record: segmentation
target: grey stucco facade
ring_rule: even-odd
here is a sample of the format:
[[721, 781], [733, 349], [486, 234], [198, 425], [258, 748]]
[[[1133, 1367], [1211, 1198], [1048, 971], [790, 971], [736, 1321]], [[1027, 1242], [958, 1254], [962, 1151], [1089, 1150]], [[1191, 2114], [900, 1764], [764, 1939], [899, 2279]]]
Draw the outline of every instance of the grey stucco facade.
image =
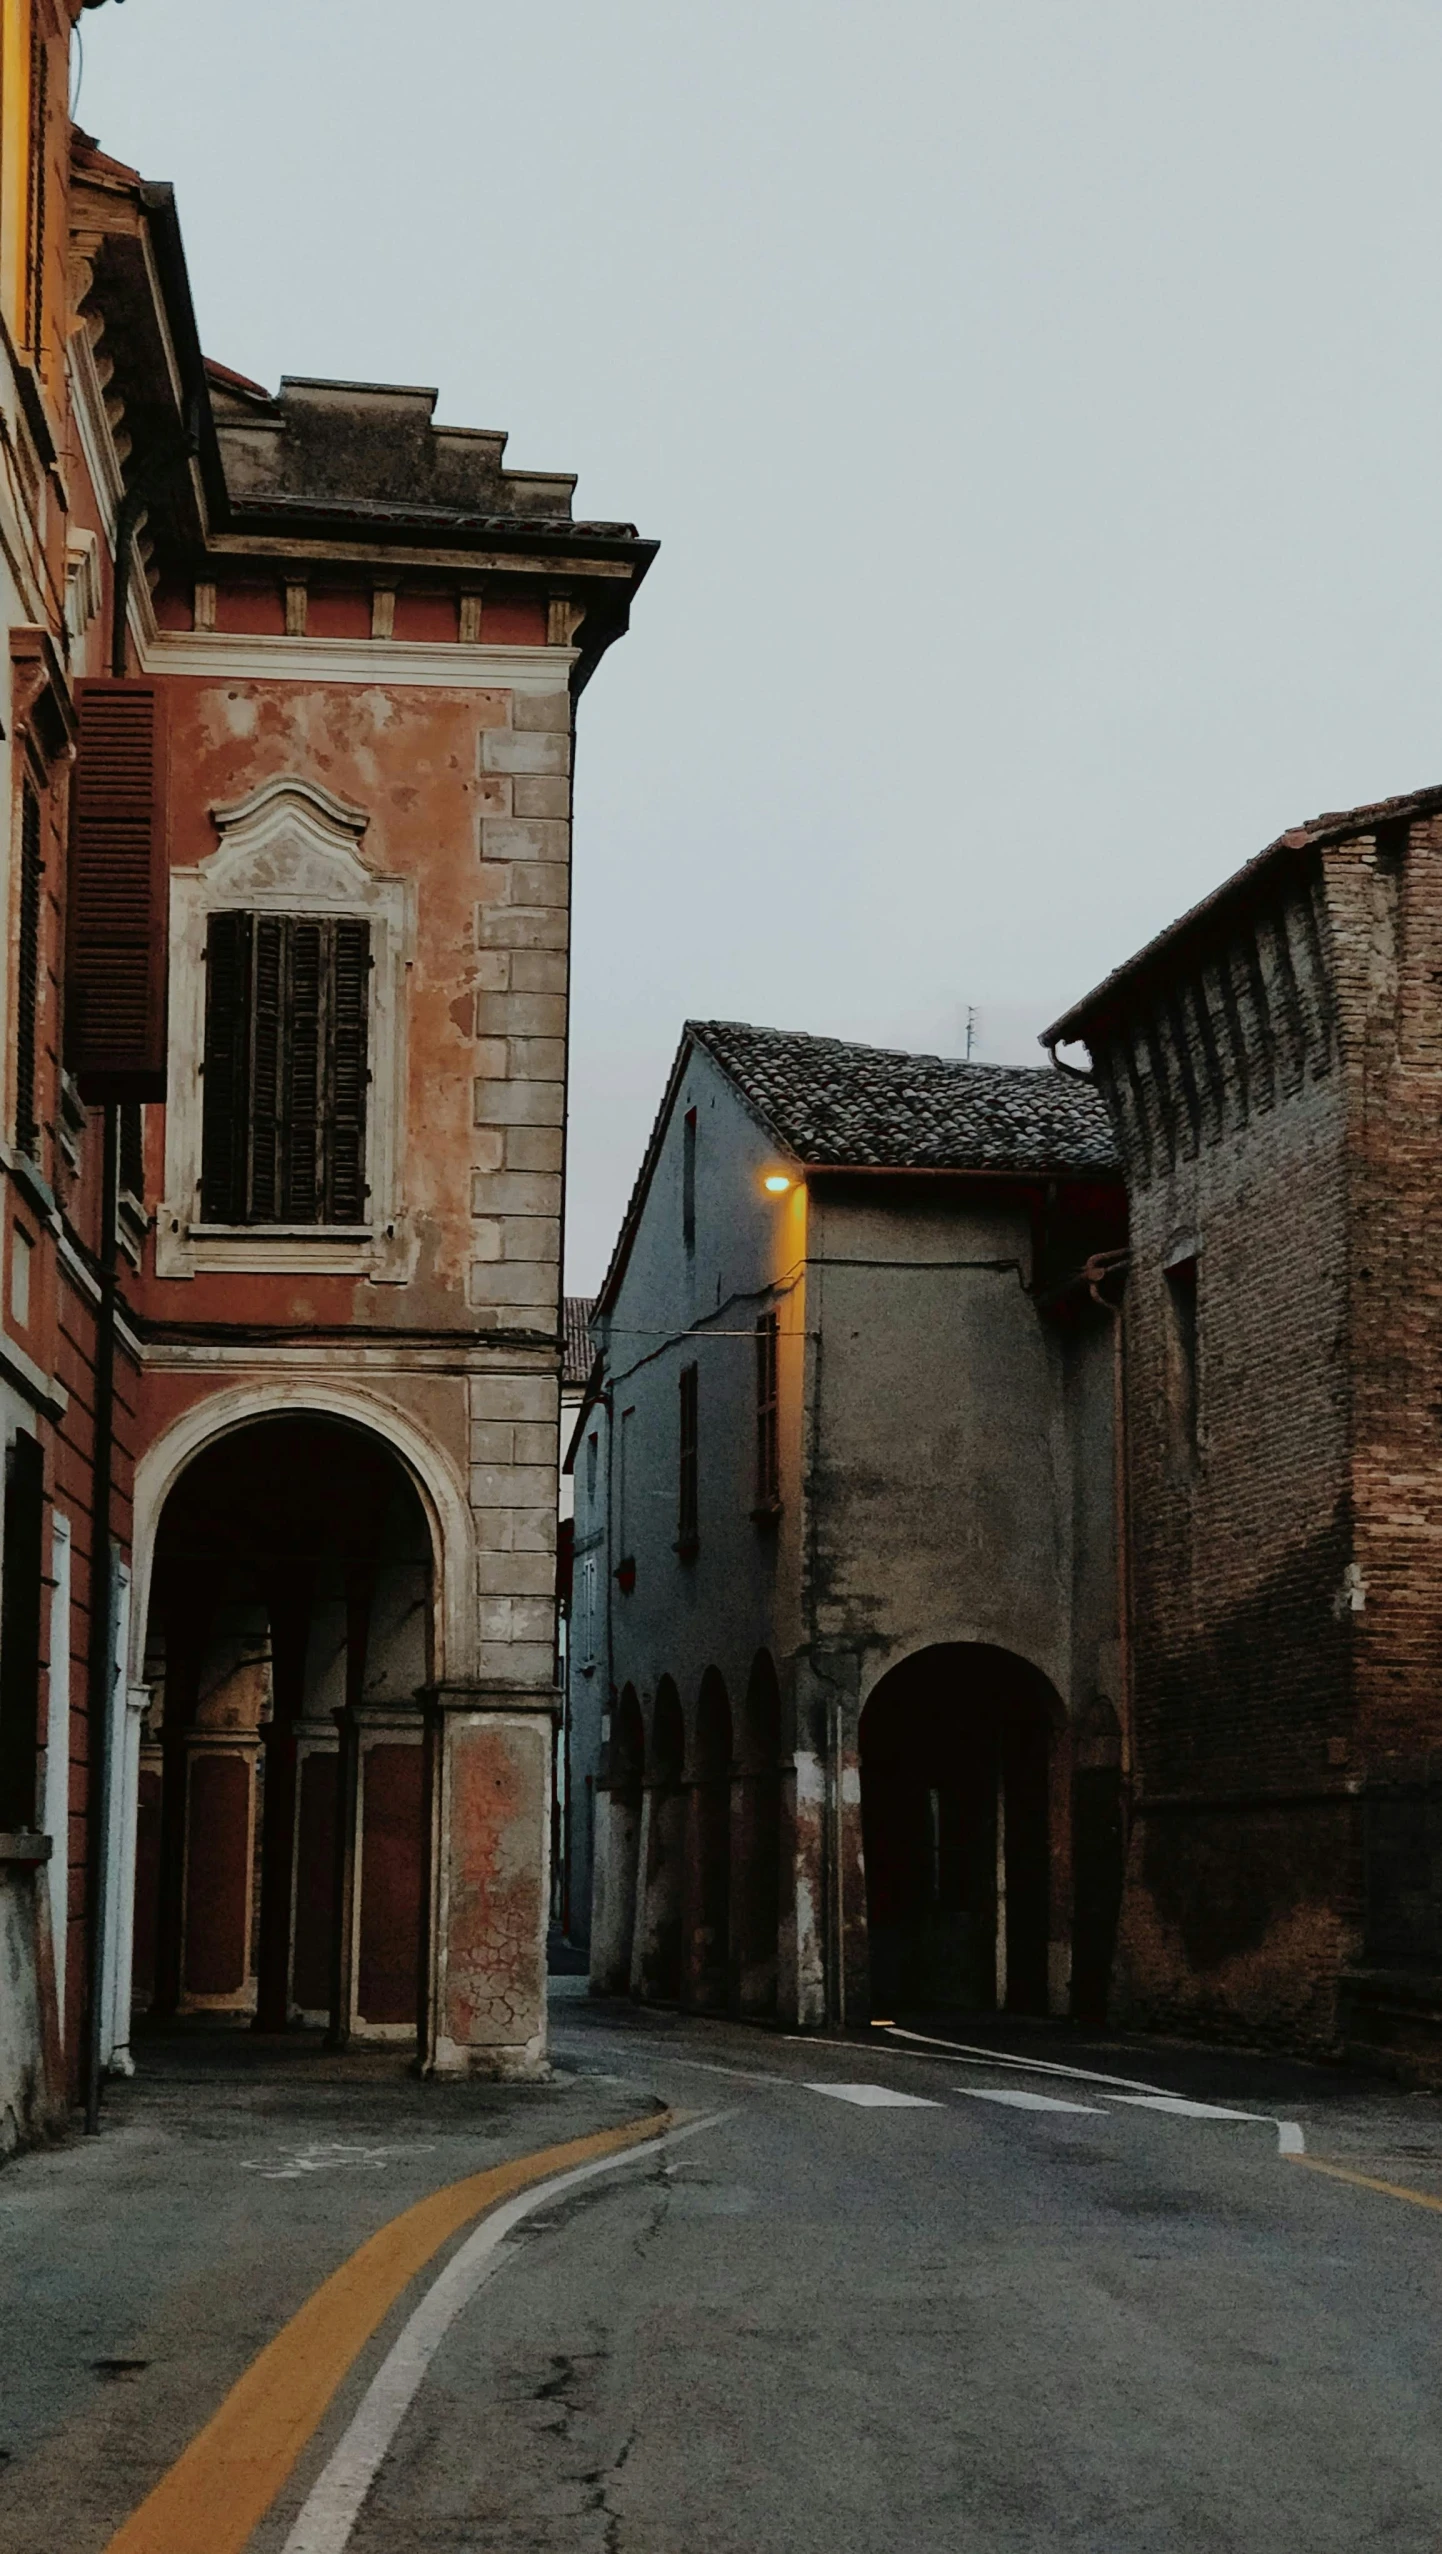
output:
[[[598, 1744], [591, 1976], [596, 1989], [819, 2024], [891, 2003], [1008, 2002], [1065, 2011], [1072, 1994], [1075, 1786], [1118, 1774], [1126, 1714], [1115, 1561], [1114, 1325], [1099, 1254], [1122, 1239], [1125, 1210], [1094, 1102], [1050, 1076], [892, 1056], [698, 1023], [687, 1032], [593, 1327], [602, 1363], [573, 1441], [576, 1523], [570, 1721]], [[861, 1121], [874, 1076], [909, 1061], [928, 1069], [919, 1089], [904, 1075], [867, 1136]], [[1015, 1776], [1012, 1842], [1005, 1833], [1011, 1723], [1039, 1733]], [[937, 1109], [959, 1077], [975, 1124], [936, 1133]]]

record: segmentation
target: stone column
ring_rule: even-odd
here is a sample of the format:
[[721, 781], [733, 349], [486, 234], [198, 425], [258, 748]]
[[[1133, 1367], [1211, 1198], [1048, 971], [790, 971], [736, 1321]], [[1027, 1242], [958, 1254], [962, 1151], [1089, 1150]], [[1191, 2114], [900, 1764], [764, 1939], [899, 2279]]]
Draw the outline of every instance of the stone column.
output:
[[503, 2078], [537, 2078], [546, 2073], [546, 1939], [549, 1881], [551, 1738], [556, 1699], [553, 1692], [445, 1683], [426, 1690], [429, 1861], [421, 2067], [429, 2074], [474, 2073]]
[[597, 1782], [590, 1973], [591, 1990], [598, 1995], [621, 1995], [629, 1991], [636, 1920], [638, 1858], [641, 1824], [640, 1786], [602, 1779]]

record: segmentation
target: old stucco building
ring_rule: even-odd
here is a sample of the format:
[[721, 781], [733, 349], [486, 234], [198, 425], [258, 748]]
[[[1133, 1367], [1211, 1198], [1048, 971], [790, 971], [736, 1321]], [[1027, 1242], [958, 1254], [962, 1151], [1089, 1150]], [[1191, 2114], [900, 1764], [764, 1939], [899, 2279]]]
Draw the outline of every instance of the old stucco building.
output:
[[908, 2004], [979, 2002], [1062, 2012], [1103, 1992], [1117, 1887], [1125, 1689], [1114, 1574], [1116, 1325], [1106, 1291], [1126, 1222], [1106, 1115], [1090, 1090], [1043, 1070], [1013, 1071], [711, 1021], [688, 1026], [592, 1326], [602, 1356], [570, 1445], [576, 1506], [570, 1722], [601, 1750], [591, 1954], [596, 1989], [813, 2025]]
[[173, 197], [72, 130], [65, 112], [71, 8], [34, 0], [29, 81], [17, 84], [7, 0], [1, 222], [15, 447], [34, 459], [32, 519], [0, 526], [28, 581], [8, 596], [13, 683], [3, 748], [10, 776], [0, 1372], [7, 1489], [0, 1679], [0, 2145], [34, 2132], [128, 2061], [131, 2007], [414, 2044], [428, 2069], [529, 2073], [542, 2066], [553, 1728], [560, 1239], [567, 1045], [571, 764], [576, 705], [653, 554], [629, 525], [573, 521], [570, 477], [506, 469], [502, 434], [437, 425], [431, 391], [288, 379], [276, 395], [201, 356]]

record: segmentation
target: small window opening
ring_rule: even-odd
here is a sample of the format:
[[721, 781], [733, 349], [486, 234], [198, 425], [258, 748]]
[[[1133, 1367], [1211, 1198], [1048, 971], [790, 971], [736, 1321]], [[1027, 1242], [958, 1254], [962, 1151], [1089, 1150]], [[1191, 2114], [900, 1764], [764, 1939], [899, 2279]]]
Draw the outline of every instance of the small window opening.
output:
[[10, 1308], [12, 1317], [18, 1327], [27, 1327], [30, 1319], [31, 1295], [31, 1272], [34, 1243], [30, 1234], [17, 1224], [12, 1227], [12, 1240], [10, 1278]]
[[679, 1380], [679, 1449], [677, 1550], [683, 1558], [693, 1556], [699, 1545], [698, 1451], [698, 1368], [694, 1363], [682, 1369]]
[[144, 1134], [142, 1105], [137, 1102], [121, 1103], [119, 1119], [119, 1176], [121, 1189], [140, 1204], [144, 1198]]
[[697, 1111], [693, 1107], [686, 1112], [683, 1127], [683, 1195], [682, 1199], [683, 1245], [688, 1257], [694, 1255], [696, 1239], [696, 1189]]
[[1198, 1336], [1198, 1260], [1193, 1256], [1174, 1262], [1165, 1272], [1169, 1319], [1169, 1392], [1174, 1446], [1189, 1465], [1197, 1456], [1199, 1441]]

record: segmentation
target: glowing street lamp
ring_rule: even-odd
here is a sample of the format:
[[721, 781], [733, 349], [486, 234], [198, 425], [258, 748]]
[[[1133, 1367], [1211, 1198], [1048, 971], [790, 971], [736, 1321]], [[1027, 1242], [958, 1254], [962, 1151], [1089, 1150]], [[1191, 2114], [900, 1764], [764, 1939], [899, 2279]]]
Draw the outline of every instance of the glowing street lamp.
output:
[[764, 1177], [763, 1184], [766, 1191], [774, 1195], [784, 1194], [792, 1188], [793, 1182], [790, 1176], [781, 1172], [774, 1172]]

